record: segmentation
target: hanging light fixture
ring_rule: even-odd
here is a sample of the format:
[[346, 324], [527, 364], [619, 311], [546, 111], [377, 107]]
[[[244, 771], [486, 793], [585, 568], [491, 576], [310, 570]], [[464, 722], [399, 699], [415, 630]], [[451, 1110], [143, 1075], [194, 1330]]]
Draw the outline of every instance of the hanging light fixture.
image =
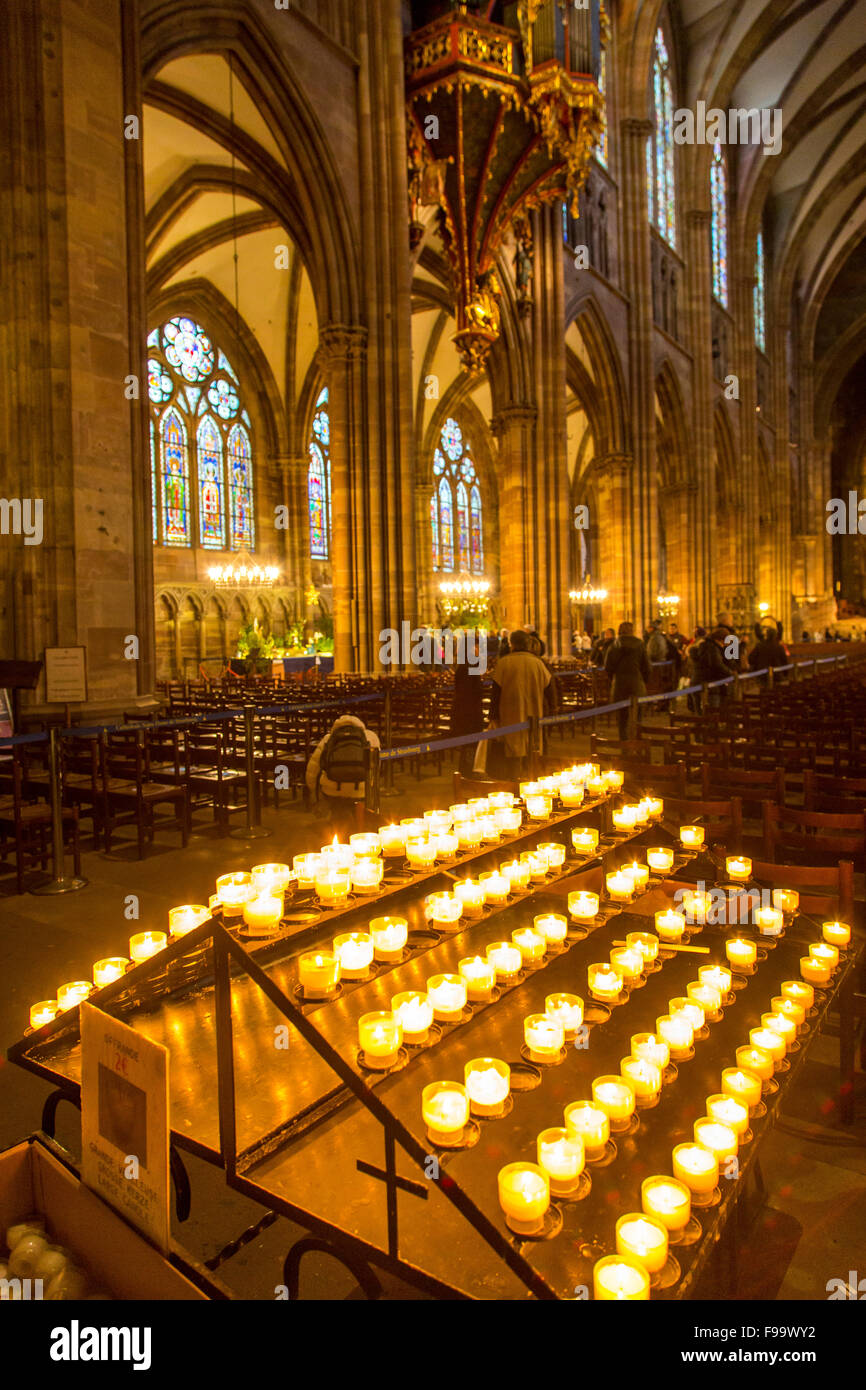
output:
[[233, 563], [222, 567], [211, 567], [208, 572], [211, 582], [218, 588], [261, 588], [274, 586], [279, 577], [279, 569], [275, 566], [262, 567], [255, 564], [249, 554], [241, 551]]
[[607, 590], [593, 587], [590, 576], [586, 575], [581, 590], [570, 590], [569, 597], [571, 602], [585, 607], [603, 602], [608, 596]]
[[671, 617], [678, 611], [680, 600], [680, 595], [660, 591], [657, 596], [657, 601], [660, 617]]

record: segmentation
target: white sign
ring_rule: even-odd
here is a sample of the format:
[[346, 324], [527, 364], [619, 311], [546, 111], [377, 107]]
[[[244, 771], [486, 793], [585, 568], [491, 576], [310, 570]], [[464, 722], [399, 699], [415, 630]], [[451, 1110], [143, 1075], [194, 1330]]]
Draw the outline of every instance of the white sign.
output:
[[46, 701], [50, 703], [70, 703], [85, 702], [87, 698], [86, 665], [86, 650], [84, 646], [67, 647], [45, 647]]

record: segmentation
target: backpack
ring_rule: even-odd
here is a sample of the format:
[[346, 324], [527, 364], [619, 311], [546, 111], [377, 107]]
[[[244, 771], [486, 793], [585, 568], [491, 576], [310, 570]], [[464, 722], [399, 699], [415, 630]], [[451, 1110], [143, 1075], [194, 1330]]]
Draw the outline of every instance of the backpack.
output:
[[339, 725], [332, 731], [323, 750], [320, 765], [320, 775], [337, 784], [349, 783], [356, 784], [365, 782], [367, 774], [367, 757], [368, 743], [365, 729], [357, 724]]

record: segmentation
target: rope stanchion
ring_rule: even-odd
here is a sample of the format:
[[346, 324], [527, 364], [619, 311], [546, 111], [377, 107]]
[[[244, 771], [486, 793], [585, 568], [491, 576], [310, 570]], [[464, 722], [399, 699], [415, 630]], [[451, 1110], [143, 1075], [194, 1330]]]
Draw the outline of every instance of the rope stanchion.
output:
[[238, 827], [228, 832], [230, 837], [236, 839], [260, 839], [272, 836], [272, 830], [261, 825], [261, 815], [256, 774], [254, 738], [255, 730], [254, 720], [256, 712], [255, 706], [247, 705], [244, 710], [245, 756], [245, 765], [247, 789], [246, 808], [246, 826], [242, 829]]
[[49, 768], [52, 835], [52, 875], [33, 886], [30, 891], [33, 895], [52, 896], [80, 890], [87, 886], [88, 879], [65, 876], [62, 804], [62, 767], [59, 755], [58, 730], [52, 727], [49, 736]]
[[380, 778], [380, 769], [381, 761], [379, 748], [367, 748], [367, 776], [365, 784], [365, 809], [372, 814], [378, 816], [380, 812], [381, 791]]

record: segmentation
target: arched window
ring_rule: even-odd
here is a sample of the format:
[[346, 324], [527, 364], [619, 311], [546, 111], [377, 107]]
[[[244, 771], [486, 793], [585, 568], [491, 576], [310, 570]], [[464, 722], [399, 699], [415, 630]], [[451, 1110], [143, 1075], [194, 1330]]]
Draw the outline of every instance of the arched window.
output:
[[662, 29], [658, 28], [655, 38], [652, 74], [652, 114], [654, 129], [647, 142], [647, 178], [650, 221], [671, 246], [676, 246], [676, 220], [673, 129], [674, 107], [670, 64]]
[[[148, 335], [148, 389], [151, 408], [151, 467], [154, 545], [191, 547], [195, 544], [210, 550], [251, 550], [254, 545], [254, 505], [251, 424], [236, 372], [223, 352], [215, 345], [202, 327], [190, 318], [178, 315]], [[195, 440], [195, 460], [190, 459], [189, 440]], [[238, 511], [243, 513], [243, 525], [236, 524]]]
[[766, 352], [766, 311], [765, 254], [763, 234], [760, 229], [757, 237], [755, 271], [755, 284], [753, 292], [755, 339], [757, 346], [762, 352]]
[[595, 157], [604, 167], [608, 167], [608, 132], [607, 109], [607, 47], [602, 43], [600, 51], [600, 62], [598, 84], [599, 91], [602, 97], [601, 122], [601, 134], [594, 151]]
[[725, 160], [721, 145], [718, 141], [714, 145], [711, 169], [711, 238], [713, 285], [713, 294], [724, 307], [728, 307], [728, 260], [727, 237], [727, 181]]
[[331, 488], [329, 400], [328, 388], [324, 388], [317, 399], [309, 444], [308, 499], [310, 534], [310, 554], [312, 559], [328, 560], [330, 551], [331, 525]]
[[434, 486], [431, 498], [431, 520], [432, 562], [434, 571], [482, 574], [484, 562], [482, 496], [469, 445], [457, 421], [450, 417], [443, 426], [434, 458]]

